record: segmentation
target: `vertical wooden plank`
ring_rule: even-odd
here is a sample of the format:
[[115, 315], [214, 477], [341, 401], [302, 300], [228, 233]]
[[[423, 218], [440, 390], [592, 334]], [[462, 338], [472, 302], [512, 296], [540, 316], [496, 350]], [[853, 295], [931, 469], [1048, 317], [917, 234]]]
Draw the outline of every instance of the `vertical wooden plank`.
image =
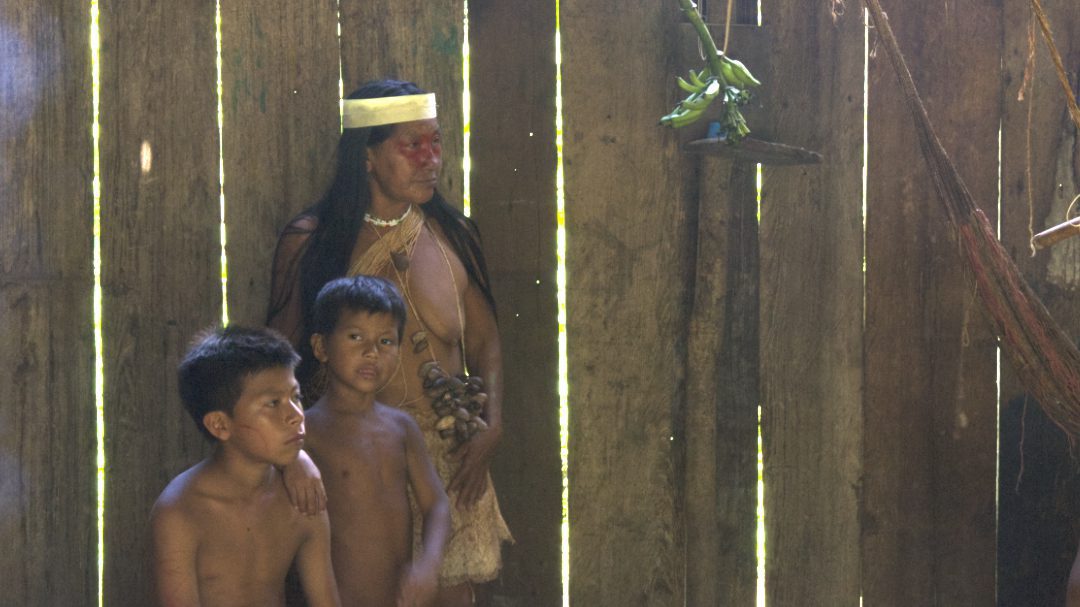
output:
[[859, 454], [862, 442], [862, 232], [863, 22], [859, 9], [836, 15], [830, 3], [817, 3], [809, 14], [804, 2], [787, 1], [763, 6], [765, 26], [772, 31], [771, 61], [761, 73], [763, 114], [752, 127], [758, 137], [821, 151], [825, 160], [819, 165], [764, 167], [761, 212], [761, 364], [766, 550], [766, 603], [772, 605], [858, 605], [860, 593], [858, 492], [861, 469]]
[[570, 599], [575, 605], [681, 605], [685, 572], [679, 493], [682, 482], [679, 459], [684, 391], [691, 254], [688, 247], [696, 189], [695, 162], [679, 151], [676, 134], [658, 128], [657, 121], [675, 102], [674, 76], [683, 68], [679, 57], [683, 39], [678, 4], [641, 1], [566, 0], [561, 3], [563, 70], [567, 251], [567, 321], [570, 404], [569, 435]]
[[759, 392], [758, 224], [756, 214], [756, 164], [704, 158], [702, 164], [697, 222], [696, 272], [688, 338], [686, 416], [686, 600], [688, 605], [754, 605], [756, 595], [757, 435]]
[[[758, 411], [761, 397], [759, 375], [759, 251], [757, 205], [757, 164], [703, 157], [700, 166], [692, 304], [688, 335], [685, 449], [686, 600], [688, 605], [753, 605], [757, 595]], [[726, 34], [730, 36], [729, 49], [746, 63], [760, 69], [768, 59], [770, 43], [766, 29], [757, 25], [757, 3], [740, 0], [733, 7], [731, 28], [725, 28], [727, 2], [698, 3], [717, 43], [722, 46]], [[688, 23], [683, 23], [683, 68], [702, 66], [698, 35]], [[720, 111], [719, 104], [709, 109], [710, 116], [693, 125], [683, 137], [699, 137]], [[760, 96], [743, 108], [750, 121], [761, 106]]]
[[167, 2], [140, 1], [103, 3], [101, 12], [102, 50], [101, 77], [102, 269], [106, 420], [106, 474], [105, 603], [110, 604], [150, 604], [148, 513], [155, 498], [172, 476], [198, 461], [206, 445], [179, 402], [176, 392], [175, 368], [194, 332], [221, 321], [218, 155], [215, 80], [215, 5], [210, 0]]
[[[1065, 100], [1044, 41], [1032, 19], [1030, 0], [1005, 0], [1004, 77], [1002, 83], [1002, 241], [1054, 318], [1071, 335], [1080, 336], [1080, 303], [1074, 295], [1080, 284], [1080, 240], [1066, 241], [1033, 256], [1029, 248], [1030, 235], [1065, 220], [1066, 208], [1080, 189], [1080, 166], [1076, 162], [1077, 136], [1065, 109]], [[1002, 368], [1001, 394], [998, 581], [1000, 605], [1027, 606], [1064, 604], [1065, 582], [1077, 547], [1076, 521], [1080, 519], [1080, 479], [1061, 432], [1053, 425], [1034, 401], [1025, 402], [1025, 391], [1007, 365]], [[1075, 67], [1080, 61], [1080, 16], [1069, 0], [1042, 0], [1042, 4], [1052, 24], [1056, 44], [1075, 82]], [[1036, 51], [1030, 87], [1020, 98], [1031, 43]]]
[[393, 0], [340, 0], [342, 73], [346, 95], [368, 80], [392, 78], [414, 82], [424, 89], [436, 93], [443, 146], [444, 166], [438, 190], [453, 204], [460, 206], [463, 194], [463, 128], [462, 95], [463, 85], [462, 60], [464, 0], [446, 0], [435, 2], [400, 2]]
[[489, 0], [469, 1], [471, 98], [472, 216], [481, 228], [497, 301], [504, 356], [506, 437], [492, 470], [502, 509], [517, 543], [504, 549], [504, 570], [497, 588], [498, 604], [543, 607], [561, 605], [561, 467], [559, 449], [559, 422], [556, 266], [555, 133], [555, 2], [512, 3]]
[[[990, 605], [995, 601], [995, 486], [996, 440], [995, 342], [966, 278], [947, 220], [917, 147], [909, 111], [900, 94], [894, 70], [872, 36], [869, 81], [866, 328], [863, 573], [865, 602], [869, 605]], [[977, 201], [991, 218], [996, 216], [1002, 10], [997, 0], [964, 0], [930, 7], [890, 1], [885, 7], [939, 135]]]
[[336, 1], [269, 3], [248, 0], [221, 4], [222, 40], [223, 160], [228, 283], [227, 292], [229, 321], [260, 326], [266, 320], [271, 260], [279, 231], [295, 214], [315, 201], [329, 184], [334, 168], [334, 153], [340, 130], [338, 98], [339, 66]]
[[6, 390], [0, 409], [0, 540], [5, 548], [0, 559], [4, 590], [2, 603], [14, 605], [96, 605], [97, 571], [93, 313], [91, 91], [88, 6], [81, 2], [16, 0], [0, 4], [0, 336], [0, 383]]

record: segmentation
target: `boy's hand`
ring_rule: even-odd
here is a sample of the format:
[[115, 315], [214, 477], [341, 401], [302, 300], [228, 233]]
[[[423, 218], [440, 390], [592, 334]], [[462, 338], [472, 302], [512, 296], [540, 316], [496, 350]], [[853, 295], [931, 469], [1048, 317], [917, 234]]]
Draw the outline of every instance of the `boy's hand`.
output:
[[501, 437], [501, 427], [495, 426], [476, 434], [468, 441], [458, 446], [450, 454], [462, 463], [450, 482], [447, 491], [457, 493], [456, 503], [459, 507], [468, 508], [473, 506], [485, 492], [487, 485], [487, 474], [498, 443]]
[[282, 470], [284, 484], [293, 507], [302, 513], [312, 517], [326, 509], [326, 495], [320, 472], [317, 467], [305, 451], [301, 450], [297, 459]]
[[414, 561], [408, 565], [402, 577], [397, 603], [397, 607], [427, 607], [435, 598], [438, 582], [436, 569], [429, 565], [425, 565]]

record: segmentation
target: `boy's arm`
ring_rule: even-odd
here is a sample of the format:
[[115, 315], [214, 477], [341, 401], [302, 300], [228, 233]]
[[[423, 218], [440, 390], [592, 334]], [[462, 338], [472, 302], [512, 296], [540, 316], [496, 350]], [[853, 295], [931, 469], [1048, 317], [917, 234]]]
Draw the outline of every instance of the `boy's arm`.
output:
[[308, 454], [301, 449], [296, 460], [281, 469], [282, 476], [290, 501], [295, 508], [302, 513], [311, 516], [326, 510], [326, 494], [320, 471]]
[[196, 607], [200, 605], [196, 567], [197, 541], [197, 531], [175, 505], [163, 506], [159, 504], [154, 507], [151, 516], [152, 526], [154, 569], [158, 603], [163, 607]]
[[469, 440], [456, 448], [454, 454], [462, 461], [459, 470], [449, 482], [448, 490], [457, 493], [458, 506], [469, 507], [478, 501], [487, 487], [487, 477], [490, 465], [503, 432], [501, 402], [503, 387], [502, 373], [501, 342], [493, 311], [475, 283], [470, 281], [464, 295], [466, 322], [466, 362], [470, 373], [482, 377], [487, 398], [482, 415], [489, 428], [477, 433]]
[[309, 607], [340, 607], [340, 600], [331, 560], [330, 541], [330, 531], [327, 514], [323, 512], [309, 520], [310, 531], [309, 536], [299, 548], [296, 558], [297, 568]]
[[421, 432], [413, 419], [406, 414], [402, 414], [403, 422], [406, 429], [406, 451], [408, 479], [423, 519], [422, 548], [414, 557], [402, 578], [399, 595], [399, 605], [427, 605], [434, 599], [438, 583], [438, 572], [441, 566], [450, 527], [449, 502], [441, 481], [430, 458]]

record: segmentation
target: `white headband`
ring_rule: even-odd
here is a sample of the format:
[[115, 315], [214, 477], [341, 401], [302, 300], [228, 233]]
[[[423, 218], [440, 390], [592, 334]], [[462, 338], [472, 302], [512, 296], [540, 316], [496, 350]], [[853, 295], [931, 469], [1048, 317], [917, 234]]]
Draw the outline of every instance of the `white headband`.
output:
[[434, 93], [422, 94], [363, 99], [345, 99], [343, 109], [343, 128], [360, 128], [436, 118], [436, 103]]

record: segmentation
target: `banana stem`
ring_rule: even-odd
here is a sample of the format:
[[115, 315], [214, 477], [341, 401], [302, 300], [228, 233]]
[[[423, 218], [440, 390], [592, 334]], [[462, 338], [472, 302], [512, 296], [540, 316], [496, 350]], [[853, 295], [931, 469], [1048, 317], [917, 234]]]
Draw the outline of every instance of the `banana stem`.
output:
[[720, 80], [726, 85], [727, 84], [722, 75], [720, 54], [712, 37], [699, 12], [695, 3], [691, 0], [679, 0], [680, 7], [695, 29], [704, 47], [707, 57], [708, 64], [713, 76]]

